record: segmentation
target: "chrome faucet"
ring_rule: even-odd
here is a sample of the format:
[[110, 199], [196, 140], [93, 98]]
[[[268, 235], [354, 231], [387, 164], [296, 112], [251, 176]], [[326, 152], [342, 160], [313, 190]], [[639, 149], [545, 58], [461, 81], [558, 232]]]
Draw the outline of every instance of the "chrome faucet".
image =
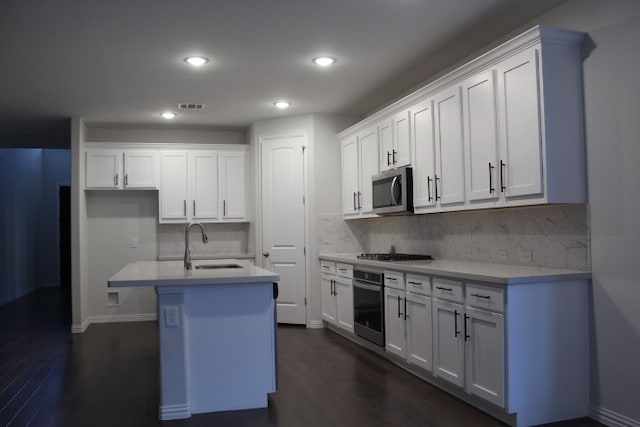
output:
[[185, 231], [185, 245], [184, 266], [185, 270], [191, 270], [192, 268], [191, 256], [189, 238], [189, 232], [192, 226], [199, 226], [202, 234], [202, 239], [203, 243], [208, 243], [208, 238], [205, 232], [204, 228], [200, 223], [196, 222], [191, 222], [187, 227]]

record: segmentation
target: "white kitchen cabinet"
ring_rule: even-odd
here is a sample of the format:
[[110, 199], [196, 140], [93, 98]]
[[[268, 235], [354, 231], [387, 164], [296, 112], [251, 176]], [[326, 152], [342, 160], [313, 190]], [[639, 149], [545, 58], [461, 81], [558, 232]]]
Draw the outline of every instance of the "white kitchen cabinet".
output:
[[414, 208], [420, 208], [436, 206], [434, 183], [436, 171], [436, 155], [433, 110], [433, 101], [430, 99], [426, 101], [421, 102], [410, 108], [411, 126], [411, 135], [413, 140], [414, 156], [413, 172], [414, 196]]
[[341, 263], [336, 263], [325, 261], [321, 261], [321, 268], [322, 316], [323, 320], [344, 330], [351, 333], [354, 333], [353, 294], [352, 282], [353, 272], [353, 266]]
[[405, 110], [379, 123], [380, 139], [380, 170], [385, 170], [411, 165], [411, 156], [410, 121], [409, 110]]
[[385, 316], [385, 347], [386, 351], [402, 358], [405, 359], [407, 354], [406, 347], [405, 309], [406, 306], [405, 301], [406, 294], [404, 290], [395, 289], [385, 286], [384, 288], [385, 300], [384, 304]]
[[356, 217], [373, 216], [372, 189], [371, 177], [379, 172], [379, 140], [377, 127], [373, 127], [342, 140], [342, 188], [343, 212], [345, 219]]
[[162, 151], [161, 159], [160, 223], [174, 222], [181, 223], [193, 221], [206, 222], [217, 222], [246, 220], [246, 156], [244, 151], [231, 152], [211, 150]]
[[463, 309], [463, 305], [453, 302], [434, 299], [433, 304], [433, 330], [434, 364], [433, 371], [435, 375], [448, 381], [460, 387], [464, 387], [464, 338], [461, 332]]
[[406, 357], [408, 362], [428, 371], [432, 371], [432, 304], [431, 297], [424, 295], [413, 294], [407, 291], [405, 299], [406, 303], [406, 332], [407, 352]]
[[120, 150], [88, 149], [86, 153], [85, 174], [85, 189], [157, 189], [157, 152], [153, 150], [138, 150], [130, 149]]

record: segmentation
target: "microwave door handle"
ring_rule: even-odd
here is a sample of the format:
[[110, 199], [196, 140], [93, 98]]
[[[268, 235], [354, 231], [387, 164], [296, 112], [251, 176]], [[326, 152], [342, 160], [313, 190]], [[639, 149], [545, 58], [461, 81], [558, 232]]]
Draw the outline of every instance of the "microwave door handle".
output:
[[395, 197], [395, 191], [394, 191], [398, 180], [398, 176], [394, 176], [390, 188], [391, 195], [391, 199], [393, 203], [393, 206], [397, 206], [398, 204], [398, 202], [396, 198]]

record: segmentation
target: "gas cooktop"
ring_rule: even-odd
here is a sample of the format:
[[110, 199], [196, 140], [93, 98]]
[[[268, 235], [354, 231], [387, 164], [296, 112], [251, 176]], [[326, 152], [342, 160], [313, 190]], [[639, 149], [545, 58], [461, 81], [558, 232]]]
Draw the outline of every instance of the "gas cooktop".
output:
[[421, 260], [427, 260], [434, 259], [429, 255], [414, 254], [392, 253], [363, 253], [357, 256], [358, 259], [365, 259], [383, 261], [398, 261]]

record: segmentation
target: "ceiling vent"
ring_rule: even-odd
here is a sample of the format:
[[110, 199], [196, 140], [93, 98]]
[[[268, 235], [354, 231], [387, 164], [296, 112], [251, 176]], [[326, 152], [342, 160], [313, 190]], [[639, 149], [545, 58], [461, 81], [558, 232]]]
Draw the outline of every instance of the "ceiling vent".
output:
[[204, 104], [190, 103], [179, 103], [178, 105], [178, 109], [183, 110], [201, 110], [203, 109], [205, 105]]

